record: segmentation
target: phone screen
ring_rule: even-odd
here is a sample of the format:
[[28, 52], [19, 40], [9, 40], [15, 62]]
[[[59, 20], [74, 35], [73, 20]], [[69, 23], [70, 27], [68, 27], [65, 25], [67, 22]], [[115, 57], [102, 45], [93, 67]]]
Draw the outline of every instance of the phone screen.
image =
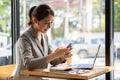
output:
[[72, 47], [72, 43], [71, 43], [67, 46], [68, 49], [71, 45]]

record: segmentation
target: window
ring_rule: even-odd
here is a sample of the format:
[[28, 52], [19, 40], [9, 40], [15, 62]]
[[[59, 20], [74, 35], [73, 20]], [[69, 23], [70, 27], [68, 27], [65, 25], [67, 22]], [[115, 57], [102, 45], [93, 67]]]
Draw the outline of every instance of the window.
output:
[[120, 21], [119, 17], [120, 17], [119, 13], [120, 13], [119, 7], [120, 5], [120, 1], [118, 0], [114, 0], [114, 47], [115, 59], [114, 57], [115, 61], [114, 59], [115, 63], [114, 61], [115, 69], [115, 73], [114, 71], [115, 79], [115, 80], [119, 80], [120, 78], [120, 67], [119, 69], [120, 61], [120, 36], [119, 38], [120, 34], [120, 26], [119, 28], [120, 24], [119, 21]]
[[[78, 60], [81, 61], [83, 60], [86, 61], [90, 59], [92, 61], [96, 53], [96, 49], [98, 48], [98, 43], [102, 44], [102, 47], [99, 54], [95, 65], [105, 65], [105, 0], [46, 0], [48, 1], [42, 0], [28, 0], [26, 1], [20, 0], [20, 21], [21, 31], [20, 29], [21, 35], [25, 30], [29, 29], [28, 28], [26, 24], [28, 20], [28, 15], [27, 15], [29, 10], [32, 6], [44, 3], [48, 4], [54, 9], [55, 15], [54, 26], [48, 33], [49, 38], [54, 49], [55, 48], [61, 46], [67, 46], [70, 42], [74, 43], [73, 48], [73, 59], [72, 63], [78, 63], [77, 59]], [[78, 58], [74, 57], [74, 55], [78, 55], [80, 57]], [[100, 77], [102, 80], [106, 77]], [[82, 60], [80, 60], [81, 58]], [[67, 41], [69, 42], [66, 42]], [[97, 64], [98, 63], [100, 64]]]
[[11, 0], [0, 0], [0, 12], [1, 10], [0, 15], [0, 66], [3, 65], [11, 64], [12, 62], [12, 55], [11, 46], [12, 48], [11, 41]]

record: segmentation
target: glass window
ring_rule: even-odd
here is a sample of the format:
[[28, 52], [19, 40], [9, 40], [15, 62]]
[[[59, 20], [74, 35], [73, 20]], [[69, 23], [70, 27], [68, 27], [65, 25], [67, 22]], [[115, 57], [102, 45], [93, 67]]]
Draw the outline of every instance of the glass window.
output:
[[11, 54], [12, 56], [11, 51], [11, 0], [0, 0], [0, 66], [3, 65], [11, 64], [12, 63], [12, 59]]
[[115, 79], [115, 80], [119, 80], [120, 78], [120, 74], [119, 76], [120, 72], [120, 67], [119, 69], [120, 61], [120, 22], [119, 24], [120, 20], [120, 17], [119, 19], [120, 15], [119, 16], [120, 12], [120, 8], [119, 10], [120, 6], [120, 1], [118, 0], [114, 0], [114, 47], [115, 61], [114, 59], [115, 63], [114, 61], [115, 69], [115, 73], [114, 71]]
[[[49, 39], [53, 48], [59, 47], [62, 46], [66, 46], [70, 43], [74, 43], [73, 48], [72, 55], [73, 53], [72, 59], [72, 63], [70, 64], [74, 64], [78, 63], [91, 61], [91, 63], [92, 63], [98, 48], [99, 44], [101, 44], [101, 47], [96, 61], [95, 65], [105, 65], [105, 0], [30, 0], [24, 1], [26, 0], [20, 0], [20, 18], [21, 34], [27, 29], [29, 28], [26, 24], [28, 20], [28, 12], [29, 10], [32, 6], [44, 3], [49, 4], [53, 9], [55, 13], [54, 27], [49, 30], [48, 33]], [[105, 79], [104, 75], [96, 78], [99, 79], [103, 80]]]

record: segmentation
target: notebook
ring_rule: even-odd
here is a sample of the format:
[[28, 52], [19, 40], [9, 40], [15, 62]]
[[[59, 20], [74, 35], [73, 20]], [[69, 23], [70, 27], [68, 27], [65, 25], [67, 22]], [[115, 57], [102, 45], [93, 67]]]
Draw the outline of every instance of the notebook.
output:
[[100, 50], [101, 44], [99, 44], [96, 54], [93, 61], [94, 61], [93, 64], [79, 64], [71, 65], [71, 68], [82, 69], [90, 70], [93, 69], [94, 65], [95, 65], [96, 59]]

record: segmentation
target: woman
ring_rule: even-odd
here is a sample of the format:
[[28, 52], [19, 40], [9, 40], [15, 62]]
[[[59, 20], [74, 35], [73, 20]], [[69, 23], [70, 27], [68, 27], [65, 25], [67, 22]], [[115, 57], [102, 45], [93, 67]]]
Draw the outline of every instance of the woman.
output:
[[40, 68], [47, 68], [49, 62], [50, 63], [53, 65], [56, 65], [60, 63], [65, 62], [67, 57], [70, 57], [71, 55], [70, 53], [72, 48], [71, 46], [67, 48], [63, 48], [63, 47], [58, 48], [54, 51], [52, 52], [50, 49], [50, 48], [47, 37], [46, 33], [53, 25], [54, 13], [52, 9], [47, 5], [46, 4], [42, 4], [42, 5], [32, 7], [29, 12], [30, 22], [29, 20], [29, 25], [31, 26], [27, 31], [23, 33], [19, 39], [18, 49], [19, 53], [18, 51], [20, 63], [22, 65], [21, 68], [23, 69], [32, 70]]

